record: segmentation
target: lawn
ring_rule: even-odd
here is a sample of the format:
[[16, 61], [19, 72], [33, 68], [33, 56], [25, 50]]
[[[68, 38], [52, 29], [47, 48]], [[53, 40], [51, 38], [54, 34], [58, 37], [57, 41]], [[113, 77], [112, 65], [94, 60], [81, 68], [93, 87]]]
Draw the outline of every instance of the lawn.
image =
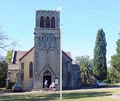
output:
[[[75, 91], [67, 91], [63, 92], [63, 101], [120, 101], [120, 98], [119, 100], [111, 98], [112, 97], [108, 97], [111, 96], [113, 93], [120, 92], [120, 88], [110, 88], [112, 89], [107, 88], [103, 89], [104, 88], [99, 88], [97, 89], [90, 89]], [[25, 100], [30, 101], [59, 101], [59, 93], [44, 93], [46, 92], [42, 93], [31, 94], [25, 95], [14, 95], [4, 96], [0, 96], [0, 101], [25, 101], [23, 100], [27, 101]]]

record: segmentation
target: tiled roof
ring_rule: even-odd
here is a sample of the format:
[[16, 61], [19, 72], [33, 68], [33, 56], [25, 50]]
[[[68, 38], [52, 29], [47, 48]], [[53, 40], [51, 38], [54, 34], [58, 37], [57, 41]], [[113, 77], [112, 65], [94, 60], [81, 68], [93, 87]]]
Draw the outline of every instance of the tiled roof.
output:
[[[14, 53], [17, 53], [13, 55], [16, 57], [14, 58], [15, 60], [14, 59], [15, 63], [19, 63], [19, 60], [27, 51], [15, 51]], [[16, 56], [15, 55], [16, 55]]]
[[8, 70], [19, 70], [19, 64], [9, 64], [8, 66]]

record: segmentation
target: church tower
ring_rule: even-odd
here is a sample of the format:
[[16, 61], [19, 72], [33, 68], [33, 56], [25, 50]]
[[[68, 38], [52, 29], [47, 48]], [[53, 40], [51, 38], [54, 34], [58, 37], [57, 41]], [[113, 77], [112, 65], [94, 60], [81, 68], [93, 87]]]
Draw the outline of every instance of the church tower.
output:
[[60, 84], [60, 13], [59, 11], [47, 10], [37, 10], [36, 13], [36, 25], [34, 31], [34, 50], [35, 48], [34, 55], [34, 83], [33, 88], [36, 89], [40, 89], [44, 88], [44, 83], [46, 79], [48, 82], [48, 86], [53, 82], [55, 82], [57, 90], [59, 90]]

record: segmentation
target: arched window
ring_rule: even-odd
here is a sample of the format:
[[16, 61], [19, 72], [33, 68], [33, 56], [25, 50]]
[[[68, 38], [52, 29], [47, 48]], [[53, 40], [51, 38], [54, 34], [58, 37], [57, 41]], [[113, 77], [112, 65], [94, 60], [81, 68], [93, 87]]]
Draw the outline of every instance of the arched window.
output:
[[31, 61], [29, 64], [29, 77], [32, 78], [33, 76], [33, 63]]
[[43, 15], [40, 19], [40, 28], [44, 28], [44, 18]]
[[44, 40], [44, 36], [42, 36], [42, 43]]
[[47, 43], [49, 41], [49, 37], [47, 35]]
[[54, 43], [54, 36], [51, 37], [51, 42]]
[[49, 28], [50, 28], [50, 21], [49, 17], [47, 17], [45, 23], [46, 21], [46, 26], [44, 27]]
[[55, 18], [53, 16], [51, 19], [51, 28], [55, 28]]

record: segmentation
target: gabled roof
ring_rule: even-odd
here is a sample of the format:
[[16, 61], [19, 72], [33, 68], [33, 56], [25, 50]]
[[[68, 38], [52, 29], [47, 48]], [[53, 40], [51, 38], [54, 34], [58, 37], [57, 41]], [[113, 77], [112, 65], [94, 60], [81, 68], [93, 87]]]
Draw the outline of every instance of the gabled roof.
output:
[[20, 61], [28, 54], [35, 48], [33, 46], [29, 51], [24, 54], [19, 60]]
[[[20, 61], [28, 54], [35, 48], [33, 47], [27, 52], [19, 59]], [[62, 51], [62, 53], [66, 55], [66, 56], [72, 60], [72, 57], [70, 52], [66, 52]]]
[[71, 52], [64, 52], [69, 56], [72, 60], [72, 57]]
[[12, 60], [12, 64], [9, 64], [8, 66], [8, 70], [19, 70], [19, 58], [20, 58], [27, 52], [25, 51], [14, 51], [13, 54]]
[[69, 53], [67, 52], [62, 51], [62, 53], [66, 56], [71, 60], [72, 60], [70, 52]]
[[24, 56], [24, 54], [28, 51], [14, 51], [13, 54], [13, 59], [12, 63], [14, 64], [18, 63], [20, 58], [23, 56]]
[[[19, 61], [20, 61], [31, 52], [34, 48], [33, 46], [29, 51], [14, 51], [13, 55], [13, 59], [12, 64], [9, 64], [8, 69], [10, 70], [12, 70], [17, 69], [15, 70], [19, 69], [19, 63], [18, 65]], [[62, 55], [63, 54], [69, 58], [71, 61], [72, 59], [72, 57], [70, 52], [66, 52], [62, 51]]]

